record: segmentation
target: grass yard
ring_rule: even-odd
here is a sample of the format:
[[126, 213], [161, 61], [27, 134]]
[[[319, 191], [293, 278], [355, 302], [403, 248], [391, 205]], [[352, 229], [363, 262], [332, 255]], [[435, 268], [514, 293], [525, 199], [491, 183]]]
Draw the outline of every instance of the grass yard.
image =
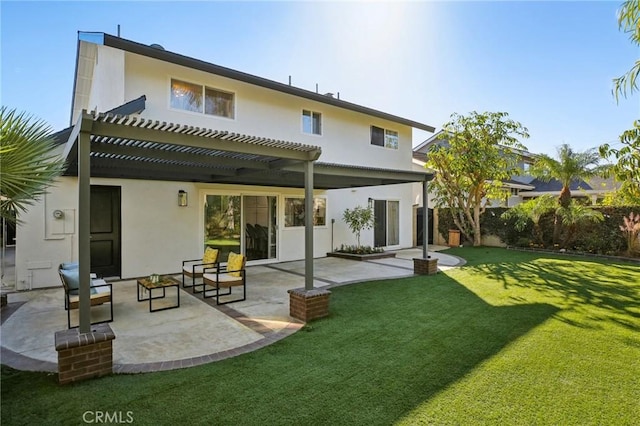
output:
[[330, 317], [313, 323], [294, 335], [261, 350], [213, 364], [175, 371], [125, 376], [112, 376], [70, 386], [58, 386], [54, 375], [16, 371], [2, 366], [2, 424], [81, 424], [86, 411], [119, 412], [126, 421], [128, 411], [136, 424], [298, 425], [378, 425], [401, 424], [472, 425], [481, 424], [520, 425], [636, 425], [640, 416], [640, 265], [571, 257], [556, 257], [489, 248], [464, 248], [447, 251], [469, 260], [466, 266], [433, 276], [369, 282], [333, 289]]

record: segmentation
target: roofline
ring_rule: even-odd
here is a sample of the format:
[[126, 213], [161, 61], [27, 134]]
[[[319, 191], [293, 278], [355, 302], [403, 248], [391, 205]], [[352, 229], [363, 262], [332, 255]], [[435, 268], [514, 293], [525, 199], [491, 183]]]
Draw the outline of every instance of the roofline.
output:
[[409, 126], [418, 129], [433, 133], [435, 128], [429, 125], [338, 99], [289, 85], [242, 72], [165, 50], [160, 49], [104, 33], [84, 32], [79, 32], [78, 40], [99, 44], [155, 59], [218, 75], [235, 80], [277, 91], [357, 112]]

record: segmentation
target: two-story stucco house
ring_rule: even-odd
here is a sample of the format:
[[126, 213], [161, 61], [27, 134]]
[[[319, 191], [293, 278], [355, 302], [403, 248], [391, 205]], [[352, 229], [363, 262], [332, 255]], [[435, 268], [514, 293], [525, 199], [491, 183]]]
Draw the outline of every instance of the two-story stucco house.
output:
[[[67, 170], [45, 197], [25, 214], [17, 231], [16, 252], [17, 290], [58, 285], [56, 266], [61, 262], [79, 259], [78, 231], [90, 225], [91, 270], [102, 275], [126, 278], [180, 271], [182, 260], [200, 257], [205, 245], [245, 253], [250, 264], [305, 259], [305, 237], [311, 231], [313, 256], [320, 257], [342, 244], [355, 244], [355, 238], [341, 218], [345, 208], [369, 205], [375, 209], [376, 228], [362, 233], [362, 244], [394, 249], [413, 245], [412, 183], [429, 180], [429, 173], [411, 170], [413, 128], [434, 132], [431, 126], [321, 94], [174, 53], [156, 45], [147, 45], [102, 33], [79, 33], [70, 127], [56, 134], [61, 155], [67, 160]], [[90, 216], [83, 221], [82, 175], [90, 179]], [[308, 205], [314, 210], [312, 232], [305, 218]], [[312, 201], [305, 203], [305, 193], [313, 194]]]

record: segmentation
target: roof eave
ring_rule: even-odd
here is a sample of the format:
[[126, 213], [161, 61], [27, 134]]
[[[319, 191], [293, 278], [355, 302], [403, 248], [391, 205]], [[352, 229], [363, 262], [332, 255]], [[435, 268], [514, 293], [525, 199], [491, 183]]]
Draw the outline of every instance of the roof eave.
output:
[[433, 133], [435, 128], [429, 125], [342, 100], [296, 87], [221, 66], [165, 50], [160, 49], [107, 34], [103, 34], [103, 45], [159, 60], [214, 74], [277, 91], [361, 113], [369, 115]]

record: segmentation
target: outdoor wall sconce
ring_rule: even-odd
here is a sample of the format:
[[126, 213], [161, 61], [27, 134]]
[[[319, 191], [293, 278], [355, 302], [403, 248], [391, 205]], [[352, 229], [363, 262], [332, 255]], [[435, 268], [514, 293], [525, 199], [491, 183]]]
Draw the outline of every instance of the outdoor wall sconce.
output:
[[179, 190], [178, 193], [178, 206], [183, 207], [187, 206], [188, 204], [187, 192], [183, 190]]
[[372, 198], [368, 198], [368, 206], [370, 209], [373, 205], [373, 200]]

